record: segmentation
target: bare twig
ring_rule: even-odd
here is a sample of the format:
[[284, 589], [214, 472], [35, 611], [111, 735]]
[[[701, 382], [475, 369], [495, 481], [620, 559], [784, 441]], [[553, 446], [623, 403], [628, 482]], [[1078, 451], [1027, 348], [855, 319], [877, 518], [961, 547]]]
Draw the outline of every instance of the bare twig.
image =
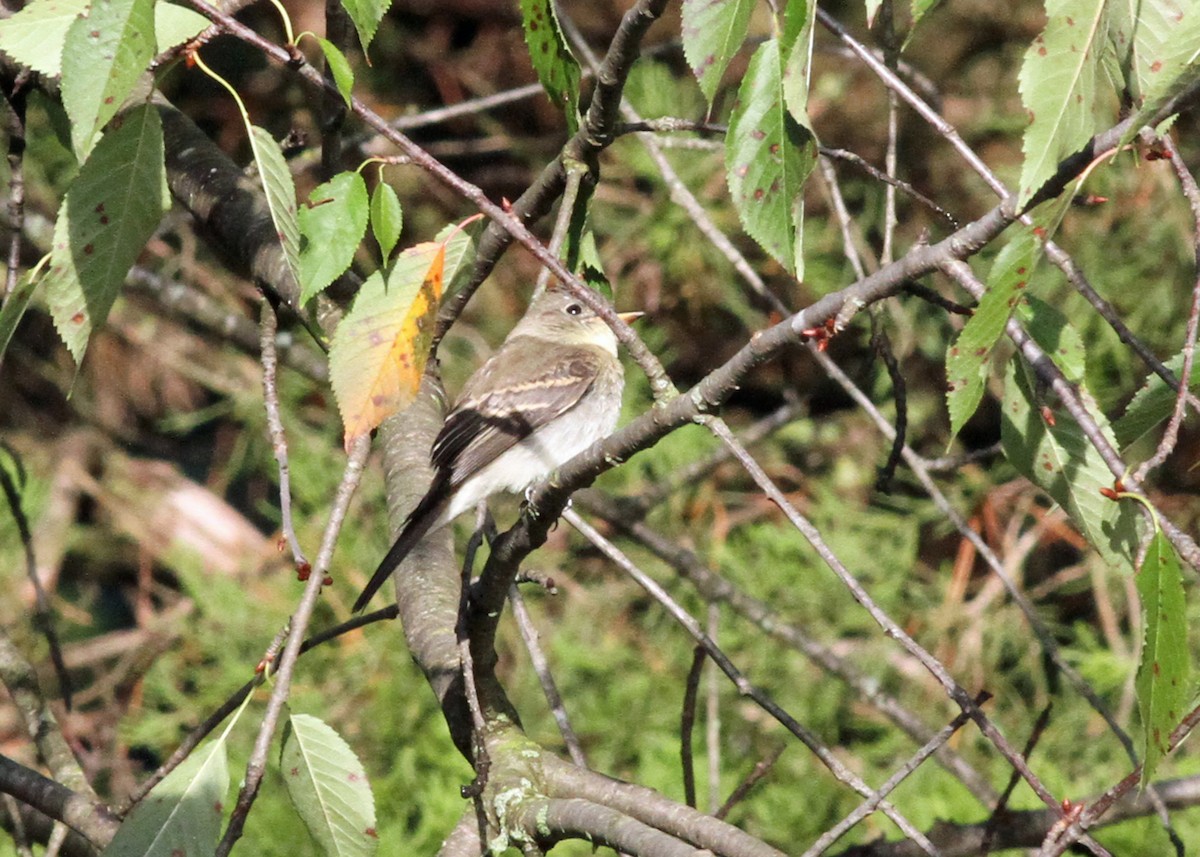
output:
[[315, 564], [304, 591], [290, 622], [288, 638], [274, 674], [274, 683], [230, 821], [216, 851], [217, 857], [226, 857], [242, 833], [247, 815], [257, 795], [265, 770], [268, 752], [279, 719], [290, 692], [292, 676], [313, 611], [317, 603], [337, 538], [351, 499], [361, 478], [364, 464], [370, 449], [370, 436], [362, 436], [353, 444], [334, 502]]
[[292, 554], [293, 564], [303, 574], [312, 570], [303, 552], [295, 532], [291, 506], [290, 475], [287, 442], [280, 409], [276, 379], [278, 360], [275, 348], [277, 329], [276, 314], [269, 301], [264, 300], [261, 307], [260, 320], [260, 341], [264, 404], [267, 420], [267, 426], [279, 472], [279, 495], [282, 532]]
[[692, 664], [687, 676], [682, 707], [680, 730], [680, 751], [685, 802], [690, 807], [696, 808], [696, 795], [692, 740], [696, 714], [698, 690], [705, 660], [705, 650], [700, 645], [694, 648]]
[[[873, 792], [856, 774], [848, 769], [811, 732], [792, 717], [760, 689], [754, 686], [704, 632], [698, 621], [679, 606], [662, 587], [640, 569], [614, 545], [571, 509], [563, 513], [563, 518], [582, 534], [659, 602], [705, 651], [733, 683], [741, 694], [751, 699], [809, 748], [835, 777], [865, 797], [869, 797]], [[878, 807], [909, 836], [919, 842], [928, 840], [891, 804], [884, 800]], [[933, 855], [939, 852], [929, 843], [926, 853]]]

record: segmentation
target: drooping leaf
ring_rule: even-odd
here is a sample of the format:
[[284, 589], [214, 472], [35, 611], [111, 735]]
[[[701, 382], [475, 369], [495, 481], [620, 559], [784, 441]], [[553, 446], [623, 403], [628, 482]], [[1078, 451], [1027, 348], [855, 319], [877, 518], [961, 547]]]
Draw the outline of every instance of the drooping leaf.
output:
[[[1114, 424], [1114, 433], [1122, 449], [1126, 448], [1165, 421], [1170, 417], [1175, 407], [1176, 393], [1157, 374], [1151, 374], [1129, 404], [1124, 413]], [[1194, 392], [1200, 392], [1200, 359], [1194, 357], [1189, 388]], [[1184, 355], [1180, 353], [1165, 364], [1178, 378], [1183, 370]]]
[[75, 19], [68, 28], [62, 54], [62, 102], [72, 122], [72, 145], [81, 162], [91, 150], [98, 132], [120, 109], [155, 54], [154, 0], [95, 0], [87, 16]]
[[1177, 28], [1184, 18], [1185, 4], [1178, 0], [1119, 0], [1111, 4], [1109, 28], [1117, 60], [1130, 95], [1135, 105], [1141, 104], [1147, 91], [1161, 75], [1164, 45], [1169, 41], [1173, 29]]
[[102, 853], [102, 857], [178, 857], [182, 855], [213, 854], [220, 833], [223, 805], [229, 785], [225, 735], [218, 739], [204, 743], [136, 805]]
[[1023, 139], [1023, 163], [1019, 187], [1019, 201], [1023, 206], [1055, 172], [1060, 161], [1081, 149], [1096, 131], [1097, 84], [1104, 52], [1109, 49], [1107, 14], [1108, 3], [1095, 0], [1046, 0], [1047, 25], [1026, 52], [1019, 77], [1020, 94], [1030, 117]]
[[447, 278], [447, 260], [455, 263], [451, 275], [456, 276], [472, 238], [457, 227], [447, 238], [410, 247], [399, 255], [385, 278], [381, 272], [374, 273], [361, 287], [353, 305], [338, 327], [330, 349], [330, 379], [343, 421], [346, 448], [360, 436], [376, 428], [383, 420], [407, 406], [415, 395], [426, 364], [436, 314]]
[[443, 296], [451, 295], [461, 287], [470, 277], [473, 272], [478, 239], [483, 227], [482, 222], [469, 222], [462, 224], [449, 224], [437, 233], [434, 240], [445, 245], [444, 278]]
[[883, 0], [865, 0], [866, 21], [869, 28], [874, 25], [874, 21]]
[[1086, 368], [1086, 351], [1082, 337], [1062, 312], [1052, 305], [1032, 295], [1026, 294], [1019, 310], [1019, 314], [1025, 329], [1062, 372], [1069, 381], [1078, 383], [1083, 382]]
[[[1001, 418], [1001, 441], [1005, 455], [1019, 472], [1044, 491], [1065, 510], [1088, 541], [1111, 566], [1132, 571], [1138, 540], [1139, 514], [1132, 503], [1110, 501], [1100, 493], [1100, 488], [1111, 488], [1114, 477], [1079, 427], [1063, 409], [1057, 412], [1039, 402], [1034, 393], [1035, 382], [1028, 364], [1018, 357], [1008, 362]], [[1079, 392], [1093, 419], [1112, 443], [1112, 433], [1107, 421], [1085, 389], [1080, 385]]]
[[1170, 735], [1185, 713], [1191, 690], [1190, 683], [1191, 666], [1188, 643], [1188, 625], [1181, 564], [1169, 540], [1160, 530], [1151, 541], [1145, 560], [1136, 577], [1136, 586], [1142, 602], [1145, 629], [1141, 660], [1135, 684], [1145, 737], [1142, 784], [1151, 782], [1158, 763], [1168, 751]]
[[1141, 104], [1120, 143], [1124, 145], [1174, 97], [1185, 89], [1195, 78], [1200, 60], [1200, 7], [1190, 3], [1185, 10], [1182, 19], [1171, 24], [1158, 48], [1158, 58], [1143, 57], [1149, 63], [1145, 77], [1141, 81]]
[[375, 829], [374, 799], [362, 764], [349, 746], [336, 731], [318, 718], [302, 714], [292, 714], [288, 720], [280, 758], [280, 769], [292, 803], [314, 839], [328, 857], [369, 857], [376, 852], [379, 842]]
[[163, 51], [191, 40], [212, 25], [211, 21], [202, 15], [188, 8], [160, 0], [154, 5], [155, 25], [155, 33], [158, 52]]
[[279, 145], [266, 129], [251, 125], [250, 140], [253, 154], [264, 189], [269, 211], [282, 247], [286, 263], [293, 276], [299, 284], [300, 233], [298, 221], [294, 181]]
[[7, 347], [37, 288], [40, 283], [40, 279], [35, 279], [27, 272], [18, 282], [15, 289], [4, 300], [3, 305], [0, 309], [0, 366], [2, 366]]
[[808, 0], [788, 0], [784, 13], [784, 26], [781, 50], [784, 58], [783, 85], [785, 104], [793, 119], [815, 136], [807, 111], [808, 99], [811, 77], [812, 48], [816, 10], [816, 3]]
[[398, 241], [402, 230], [403, 216], [401, 205], [395, 190], [381, 179], [372, 194], [370, 205], [370, 220], [373, 233], [380, 247], [382, 259], [386, 263]]
[[354, 80], [354, 75], [350, 63], [342, 52], [333, 43], [326, 39], [318, 37], [318, 43], [324, 55], [327, 65], [339, 92], [346, 104], [350, 107]]
[[299, 264], [301, 290], [300, 297], [302, 305], [322, 291], [349, 268], [367, 227], [369, 201], [365, 182], [358, 172], [346, 171], [313, 189], [309, 198], [309, 204], [298, 209], [298, 222], [302, 243]]
[[781, 48], [779, 40], [771, 39], [763, 43], [754, 54], [734, 105], [726, 141], [726, 172], [732, 198], [745, 230], [792, 275], [798, 275], [803, 263], [800, 224], [803, 185], [816, 163], [816, 141], [812, 134], [793, 117], [785, 105]]
[[368, 52], [371, 43], [378, 29], [379, 24], [390, 7], [392, 0], [342, 0], [342, 4], [354, 25], [358, 34], [364, 53]]
[[0, 22], [0, 49], [15, 61], [49, 77], [58, 77], [61, 72], [62, 51], [67, 32], [71, 25], [88, 7], [90, 0], [34, 0], [14, 15]]
[[579, 95], [581, 72], [578, 62], [571, 52], [559, 23], [553, 0], [521, 0], [522, 20], [525, 38], [535, 72], [553, 103], [564, 110], [570, 135], [578, 129], [579, 113]]
[[943, 1], [941, 0], [911, 0], [911, 17], [912, 21], [910, 33], [915, 30], [925, 16]]
[[731, 59], [742, 48], [756, 0], [685, 0], [682, 4], [682, 36], [684, 53], [689, 65], [710, 105]]
[[133, 263], [158, 224], [168, 204], [161, 124], [157, 109], [143, 105], [125, 114], [101, 139], [69, 189], [58, 214], [46, 284], [47, 296], [55, 326], [77, 363], [82, 360], [90, 332], [104, 322]]
[[988, 277], [988, 288], [952, 346], [947, 350], [947, 405], [951, 426], [951, 437], [955, 437], [976, 410], [983, 396], [992, 351], [1010, 317], [1027, 289], [1043, 253], [1045, 241], [1050, 239], [1058, 227], [1072, 196], [1069, 190], [1038, 210], [1032, 227], [1016, 225], [1017, 235], [999, 252]]

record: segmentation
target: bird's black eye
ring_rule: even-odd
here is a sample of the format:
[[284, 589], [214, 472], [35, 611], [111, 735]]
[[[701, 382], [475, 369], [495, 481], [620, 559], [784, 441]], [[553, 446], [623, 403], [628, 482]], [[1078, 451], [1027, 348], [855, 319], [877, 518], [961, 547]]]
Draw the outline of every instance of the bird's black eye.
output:
[[573, 303], [567, 306], [565, 311], [568, 315], [577, 316], [581, 314], [583, 310], [582, 305]]

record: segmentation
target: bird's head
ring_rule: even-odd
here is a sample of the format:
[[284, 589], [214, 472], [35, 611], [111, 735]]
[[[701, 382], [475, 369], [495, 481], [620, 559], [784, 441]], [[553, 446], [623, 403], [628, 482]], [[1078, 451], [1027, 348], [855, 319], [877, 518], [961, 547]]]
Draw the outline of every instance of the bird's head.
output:
[[[602, 319], [586, 304], [563, 289], [547, 289], [532, 302], [524, 316], [510, 334], [510, 338], [518, 336], [530, 336], [565, 345], [592, 346], [603, 348], [615, 355], [617, 350], [617, 340], [607, 323]], [[640, 312], [617, 314], [628, 323], [641, 316]]]

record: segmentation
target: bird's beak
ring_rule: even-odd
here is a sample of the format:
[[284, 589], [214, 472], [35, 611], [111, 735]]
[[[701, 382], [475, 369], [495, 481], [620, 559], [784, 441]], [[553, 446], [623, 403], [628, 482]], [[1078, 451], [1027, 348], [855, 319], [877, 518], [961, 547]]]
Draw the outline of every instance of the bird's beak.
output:
[[637, 320], [645, 315], [645, 312], [635, 311], [627, 312], [617, 313], [618, 318], [627, 324], [630, 324]]

